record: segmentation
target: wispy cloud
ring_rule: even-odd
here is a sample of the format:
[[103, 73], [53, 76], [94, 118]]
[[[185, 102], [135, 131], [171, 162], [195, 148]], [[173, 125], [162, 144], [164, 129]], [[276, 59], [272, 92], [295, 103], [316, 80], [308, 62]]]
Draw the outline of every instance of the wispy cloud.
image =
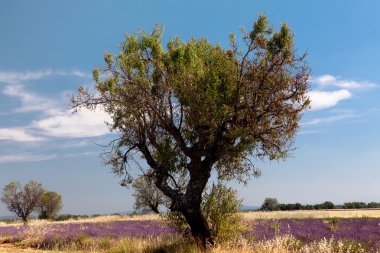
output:
[[36, 80], [52, 75], [52, 70], [49, 69], [47, 70], [32, 71], [20, 72], [4, 71], [0, 71], [0, 83], [9, 83], [7, 84], [20, 83], [26, 81]]
[[309, 92], [309, 97], [311, 101], [311, 110], [317, 110], [324, 109], [336, 106], [340, 101], [348, 99], [352, 97], [352, 96], [351, 92], [346, 89], [340, 89], [342, 90], [334, 91], [313, 91]]
[[366, 81], [358, 81], [343, 79], [341, 77], [325, 74], [327, 75], [318, 76], [311, 79], [312, 83], [316, 84], [323, 88], [326, 87], [337, 87], [347, 89], [360, 89], [373, 88], [378, 86], [378, 84], [372, 82]]
[[94, 111], [86, 110], [82, 110], [74, 114], [73, 115], [72, 110], [68, 110], [55, 115], [50, 116], [40, 120], [33, 121], [31, 127], [32, 127], [40, 131], [42, 135], [54, 137], [66, 137], [70, 138], [89, 137], [100, 136], [109, 133], [109, 129], [107, 127], [105, 123], [106, 121], [110, 122], [111, 120], [110, 116], [104, 111], [99, 109]]
[[20, 142], [25, 142], [40, 141], [44, 140], [44, 138], [32, 135], [33, 134], [27, 133], [26, 129], [18, 128], [0, 128], [0, 140], [10, 140]]
[[21, 100], [21, 107], [15, 109], [15, 112], [25, 112], [40, 111], [45, 113], [49, 113], [51, 114], [56, 112], [55, 108], [56, 106], [54, 101], [50, 99], [43, 97], [31, 92], [29, 92], [25, 89], [23, 85], [7, 85], [3, 90], [3, 94], [8, 96], [17, 98]]
[[59, 70], [45, 69], [47, 70], [27, 71], [23, 72], [11, 71], [0, 71], [0, 83], [13, 84], [18, 84], [29, 81], [37, 80], [50, 76], [58, 75], [61, 76], [69, 76], [86, 77], [90, 77], [92, 76], [88, 73], [77, 70], [73, 70], [69, 71], [65, 70]]
[[88, 145], [95, 144], [87, 140], [77, 141], [79, 140], [73, 140], [75, 141], [71, 141], [61, 144], [60, 147], [65, 148], [70, 148], [83, 147]]
[[316, 125], [324, 123], [331, 123], [348, 119], [353, 118], [357, 115], [353, 114], [340, 114], [342, 115], [337, 115], [320, 118], [316, 118], [302, 123], [302, 126]]
[[87, 152], [73, 153], [69, 153], [64, 155], [63, 157], [65, 158], [69, 158], [83, 156], [99, 156], [99, 152], [95, 151], [97, 152]]
[[88, 73], [81, 71], [77, 70], [67, 71], [61, 70], [57, 70], [52, 73], [56, 75], [67, 76], [75, 76], [79, 77], [88, 78], [92, 77], [92, 75]]
[[28, 162], [41, 161], [54, 159], [57, 156], [55, 155], [42, 155], [24, 154], [20, 154], [18, 155], [0, 155], [0, 163], [22, 162]]
[[27, 91], [23, 85], [8, 85], [3, 89], [3, 93], [8, 96], [21, 100], [21, 106], [13, 110], [16, 112], [20, 112], [24, 113], [36, 111], [43, 113], [38, 115], [42, 119], [36, 119], [24, 127], [0, 129], [0, 140], [27, 141], [39, 141], [51, 137], [81, 138], [84, 137], [94, 137], [104, 135], [110, 133], [104, 121], [110, 122], [111, 120], [110, 116], [102, 110], [100, 109], [93, 111], [85, 109], [81, 110], [77, 113], [73, 114], [73, 110], [68, 110], [62, 109], [56, 101], [32, 92]]
[[298, 132], [298, 135], [310, 135], [319, 134], [323, 133], [323, 131], [317, 130], [302, 130]]

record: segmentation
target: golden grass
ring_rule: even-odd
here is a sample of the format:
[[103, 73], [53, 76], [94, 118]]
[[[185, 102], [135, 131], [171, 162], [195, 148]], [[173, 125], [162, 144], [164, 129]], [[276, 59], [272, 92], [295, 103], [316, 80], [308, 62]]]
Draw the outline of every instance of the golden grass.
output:
[[355, 210], [347, 209], [334, 209], [332, 210], [308, 210], [286, 211], [278, 211], [266, 212], [262, 211], [248, 212], [241, 213], [242, 217], [247, 220], [258, 219], [297, 219], [318, 218], [329, 218], [333, 217], [348, 218], [356, 218], [369, 217], [380, 218], [380, 209], [359, 209]]
[[[318, 218], [329, 218], [333, 217], [350, 218], [356, 218], [369, 217], [380, 218], [380, 209], [335, 209], [331, 210], [309, 210], [287, 211], [277, 211], [267, 212], [263, 211], [247, 212], [242, 212], [241, 214], [244, 220], [263, 219], [295, 219]], [[143, 215], [109, 215], [86, 218], [75, 219], [71, 219], [63, 221], [51, 221], [35, 219], [31, 219], [29, 223], [31, 225], [40, 226], [54, 223], [55, 224], [59, 224], [80, 223], [87, 222], [91, 223], [102, 222], [125, 221], [132, 220], [161, 220], [160, 216], [156, 214], [147, 214]], [[16, 220], [11, 223], [0, 222], [0, 227], [9, 226], [20, 226], [23, 224], [20, 220]]]
[[[49, 224], [65, 224], [80, 223], [87, 222], [91, 223], [104, 222], [123, 221], [134, 220], [159, 220], [160, 216], [156, 214], [147, 214], [145, 215], [109, 215], [101, 216], [86, 218], [74, 219], [70, 219], [63, 221], [52, 221], [36, 219], [30, 219], [29, 224], [30, 225], [37, 226], [41, 226]], [[10, 223], [0, 222], [0, 227], [9, 226], [19, 226], [23, 225], [22, 221], [20, 220], [16, 220]]]
[[[108, 239], [107, 247], [102, 246], [99, 242], [93, 241], [86, 241], [86, 245], [80, 244], [81, 245], [69, 244], [64, 248], [49, 250], [39, 250], [28, 247], [19, 247], [11, 245], [0, 245], [0, 252], [15, 252], [50, 253], [54, 252], [79, 253], [154, 253], [162, 252], [169, 253], [199, 253], [201, 252], [194, 243], [188, 241], [180, 237], [174, 237], [170, 238], [148, 238], [144, 239], [132, 238], [125, 238], [117, 240]], [[212, 253], [346, 253], [350, 252], [355, 253], [365, 253], [366, 251], [362, 248], [353, 247], [333, 239], [325, 239], [305, 245], [292, 236], [286, 235], [263, 241], [250, 243], [243, 239], [227, 244], [218, 245], [207, 252]]]

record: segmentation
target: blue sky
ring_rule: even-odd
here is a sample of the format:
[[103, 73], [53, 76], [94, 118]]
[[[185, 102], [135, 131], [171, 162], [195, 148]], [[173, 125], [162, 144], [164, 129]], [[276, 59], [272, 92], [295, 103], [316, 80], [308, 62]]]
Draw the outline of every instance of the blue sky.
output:
[[[282, 162], [257, 162], [264, 175], [258, 179], [252, 179], [246, 187], [233, 183], [246, 205], [261, 205], [265, 197], [275, 197], [282, 203], [318, 203], [328, 200], [338, 203], [349, 201], [380, 201], [380, 135], [378, 131], [380, 127], [380, 19], [378, 15], [379, 1], [326, 1], [322, 0], [300, 1], [176, 1], [172, 0], [154, 1], [76, 1], [72, 0], [58, 1], [0, 1], [0, 188], [10, 181], [19, 180], [24, 183], [32, 179], [41, 181], [46, 188], [62, 193], [64, 201], [63, 213], [112, 213], [133, 209], [132, 191], [118, 185], [119, 180], [101, 162], [99, 154], [106, 149], [96, 144], [107, 144], [112, 138], [104, 124], [108, 117], [104, 113], [83, 111], [75, 115], [71, 113], [68, 96], [80, 85], [91, 86], [93, 82], [91, 76], [92, 69], [103, 64], [103, 55], [106, 51], [117, 52], [125, 33], [131, 33], [140, 28], [150, 31], [155, 23], [163, 24], [165, 28], [164, 41], [177, 35], [183, 39], [206, 37], [213, 43], [219, 43], [224, 47], [228, 46], [228, 33], [235, 32], [238, 36], [241, 25], [249, 29], [259, 13], [265, 13], [273, 25], [278, 28], [282, 22], [287, 22], [295, 34], [295, 43], [299, 53], [308, 52], [307, 59], [313, 71], [310, 95], [313, 107], [303, 117], [292, 157]], [[0, 204], [0, 216], [9, 214], [5, 206]]]

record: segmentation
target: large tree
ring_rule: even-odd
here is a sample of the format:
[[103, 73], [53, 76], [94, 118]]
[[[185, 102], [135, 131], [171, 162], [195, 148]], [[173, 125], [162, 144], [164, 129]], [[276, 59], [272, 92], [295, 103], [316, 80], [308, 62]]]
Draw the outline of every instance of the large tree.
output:
[[7, 207], [10, 212], [14, 212], [18, 217], [22, 218], [25, 226], [27, 224], [27, 220], [29, 216], [35, 209], [41, 197], [44, 192], [44, 190], [41, 183], [34, 181], [29, 181], [23, 188], [20, 183], [21, 182], [11, 182], [4, 186], [3, 190], [3, 194], [1, 200]]
[[[202, 245], [213, 244], [213, 239], [207, 221], [201, 211], [202, 193], [214, 169], [221, 180], [245, 180], [249, 176], [258, 172], [254, 164], [253, 158], [285, 159], [292, 148], [292, 144], [302, 112], [308, 107], [309, 101], [307, 95], [310, 70], [304, 59], [304, 55], [296, 56], [292, 33], [287, 25], [283, 24], [277, 33], [269, 26], [266, 16], [260, 16], [249, 32], [242, 30], [242, 40], [235, 40], [235, 35], [230, 35], [230, 49], [225, 49], [218, 45], [212, 44], [205, 39], [191, 39], [185, 42], [177, 38], [169, 40], [165, 49], [162, 44], [162, 29], [156, 26], [150, 35], [142, 31], [125, 37], [125, 41], [120, 46], [121, 52], [117, 55], [105, 54], [106, 67], [93, 70], [96, 92], [92, 92], [84, 87], [80, 87], [76, 96], [72, 98], [73, 106], [78, 109], [83, 106], [89, 109], [102, 108], [111, 116], [113, 121], [109, 122], [110, 130], [119, 133], [119, 138], [113, 142], [106, 161], [118, 175], [124, 176], [124, 184], [132, 183], [134, 177], [129, 164], [133, 161], [139, 161], [139, 155], [145, 159], [157, 186], [171, 201], [170, 210], [181, 212], [189, 223], [193, 237]], [[176, 187], [178, 174], [185, 174], [189, 177], [184, 191]]]

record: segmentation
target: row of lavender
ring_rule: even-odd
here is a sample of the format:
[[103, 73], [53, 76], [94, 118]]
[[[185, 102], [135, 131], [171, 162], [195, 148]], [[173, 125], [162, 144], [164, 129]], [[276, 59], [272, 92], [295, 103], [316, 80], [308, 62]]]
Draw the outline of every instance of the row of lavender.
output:
[[[380, 250], [380, 219], [370, 218], [360, 218], [344, 219], [333, 218], [329, 219], [294, 219], [272, 220], [258, 220], [249, 222], [248, 226], [248, 230], [244, 233], [244, 237], [251, 241], [257, 241], [268, 240], [281, 235], [289, 234], [293, 236], [304, 243], [308, 243], [321, 240], [324, 238], [328, 239], [333, 238], [337, 240], [355, 243], [359, 243], [370, 252]], [[58, 238], [68, 240], [81, 235], [85, 235], [97, 238], [102, 237], [114, 238], [131, 237], [137, 237], [141, 238], [175, 234], [175, 230], [166, 226], [162, 222], [156, 221], [116, 221], [118, 222], [98, 223], [52, 224], [41, 227], [34, 233], [43, 233], [44, 238]], [[18, 227], [11, 226], [7, 227], [0, 227], [0, 239], [6, 237], [16, 239], [24, 235], [32, 228]]]

